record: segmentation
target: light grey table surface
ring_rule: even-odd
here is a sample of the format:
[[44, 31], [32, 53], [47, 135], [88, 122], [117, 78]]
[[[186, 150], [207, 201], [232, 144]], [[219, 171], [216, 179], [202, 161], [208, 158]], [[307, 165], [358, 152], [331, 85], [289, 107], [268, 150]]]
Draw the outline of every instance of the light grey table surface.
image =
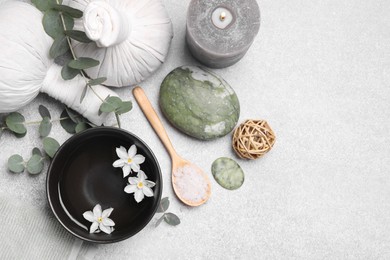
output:
[[[277, 141], [272, 151], [257, 161], [238, 160], [231, 148], [231, 135], [212, 141], [203, 142], [185, 136], [163, 120], [174, 145], [179, 153], [209, 172], [213, 187], [212, 196], [208, 203], [198, 208], [187, 208], [176, 199], [170, 184], [170, 158], [135, 102], [130, 88], [118, 89], [120, 96], [134, 101], [134, 109], [122, 117], [123, 127], [145, 140], [155, 153], [162, 168], [164, 179], [163, 195], [171, 198], [170, 210], [181, 218], [182, 223], [175, 228], [163, 223], [157, 228], [153, 227], [157, 217], [139, 234], [120, 243], [99, 246], [96, 255], [97, 259], [390, 259], [390, 15], [390, 2], [386, 0], [348, 0], [342, 1], [316, 0], [276, 1], [258, 0], [262, 14], [260, 32], [246, 56], [234, 66], [214, 71], [227, 80], [235, 90], [241, 103], [240, 123], [247, 118], [267, 119], [277, 135]], [[0, 140], [0, 189], [39, 208], [47, 205], [45, 193], [45, 172], [33, 178], [27, 174], [12, 174], [7, 171], [6, 163], [9, 156], [17, 152], [28, 158], [33, 147], [42, 147], [37, 127], [30, 126], [26, 137], [19, 140], [6, 133]], [[185, 23], [188, 0], [164, 0], [173, 23], [175, 36], [166, 62], [153, 76], [141, 84], [154, 106], [158, 107], [159, 86], [165, 75], [179, 65], [198, 64], [191, 56], [185, 46]], [[232, 157], [240, 163], [245, 172], [245, 182], [239, 190], [229, 191], [222, 188], [211, 178], [210, 169], [212, 162], [220, 156]], [[64, 105], [44, 95], [40, 95], [21, 111], [29, 121], [39, 119], [38, 107], [41, 103], [51, 109], [53, 117], [58, 117]], [[70, 137], [58, 124], [54, 124], [51, 136], [62, 142]]]

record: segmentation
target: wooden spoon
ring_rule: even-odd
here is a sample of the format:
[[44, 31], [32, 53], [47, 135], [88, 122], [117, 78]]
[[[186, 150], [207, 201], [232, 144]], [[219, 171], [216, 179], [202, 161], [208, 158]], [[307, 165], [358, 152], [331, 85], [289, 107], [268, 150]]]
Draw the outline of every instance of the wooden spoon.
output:
[[172, 161], [172, 183], [174, 191], [178, 198], [185, 204], [191, 206], [199, 206], [206, 202], [210, 196], [211, 192], [211, 184], [209, 179], [205, 173], [197, 166], [180, 157], [174, 149], [170, 140], [156, 112], [141, 87], [135, 87], [133, 90], [133, 94], [137, 102], [148, 120], [169, 153]]

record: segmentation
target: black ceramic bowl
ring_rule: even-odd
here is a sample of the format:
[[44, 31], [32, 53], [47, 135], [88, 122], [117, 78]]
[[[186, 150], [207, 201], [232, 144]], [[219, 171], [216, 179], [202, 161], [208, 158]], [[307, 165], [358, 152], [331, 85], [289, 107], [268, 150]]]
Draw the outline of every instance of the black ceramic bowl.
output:
[[[79, 238], [90, 242], [101, 243], [111, 243], [123, 240], [132, 236], [144, 228], [154, 216], [161, 198], [162, 188], [162, 179], [159, 165], [152, 151], [143, 141], [131, 133], [117, 128], [105, 127], [98, 127], [87, 130], [75, 135], [66, 141], [57, 151], [48, 170], [47, 181], [47, 195], [50, 206], [54, 214], [61, 224], [72, 234]], [[125, 193], [124, 189], [128, 182], [128, 178], [123, 178], [122, 169], [113, 167], [112, 163], [117, 160], [116, 147], [123, 146], [127, 149], [134, 143], [137, 147], [137, 154], [142, 154], [147, 159], [141, 165], [141, 169], [146, 173], [148, 179], [156, 183], [153, 197], [146, 197], [139, 203], [135, 202], [134, 195]], [[100, 204], [103, 210], [110, 207], [115, 208], [109, 217], [115, 222], [115, 230], [109, 235], [102, 232], [90, 234], [88, 229], [92, 223], [83, 218], [83, 213], [92, 209], [96, 204]], [[136, 173], [132, 173], [128, 176], [136, 176]]]

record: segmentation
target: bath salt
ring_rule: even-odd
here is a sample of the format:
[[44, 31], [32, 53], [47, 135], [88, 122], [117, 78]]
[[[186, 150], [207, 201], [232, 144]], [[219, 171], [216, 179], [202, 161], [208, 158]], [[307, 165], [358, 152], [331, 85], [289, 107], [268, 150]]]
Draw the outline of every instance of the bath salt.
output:
[[174, 183], [177, 191], [183, 199], [194, 202], [200, 202], [207, 199], [207, 193], [210, 188], [202, 172], [198, 168], [194, 166], [189, 166], [188, 165], [179, 168], [173, 173], [175, 178]]

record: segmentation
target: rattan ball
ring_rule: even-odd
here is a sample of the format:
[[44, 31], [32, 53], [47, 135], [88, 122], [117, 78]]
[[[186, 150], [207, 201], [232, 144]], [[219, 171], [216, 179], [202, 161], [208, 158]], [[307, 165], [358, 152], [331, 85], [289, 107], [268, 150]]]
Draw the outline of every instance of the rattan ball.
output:
[[232, 145], [234, 149], [238, 156], [245, 159], [256, 159], [261, 157], [269, 151], [273, 146], [275, 142], [275, 135], [273, 131], [265, 120], [247, 120], [235, 129], [232, 140]]

